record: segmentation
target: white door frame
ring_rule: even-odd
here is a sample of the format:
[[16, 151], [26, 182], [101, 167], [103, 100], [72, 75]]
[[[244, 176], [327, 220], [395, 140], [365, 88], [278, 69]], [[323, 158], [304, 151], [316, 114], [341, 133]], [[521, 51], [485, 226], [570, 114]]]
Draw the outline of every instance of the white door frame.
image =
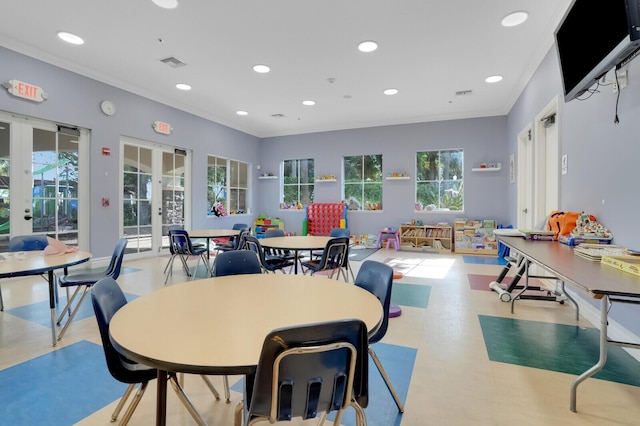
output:
[[[560, 167], [559, 160], [559, 105], [557, 94], [535, 117], [534, 139], [535, 143], [534, 158], [535, 169], [534, 174], [535, 187], [533, 224], [536, 224], [543, 220], [551, 211], [559, 208], [559, 171]], [[555, 114], [555, 123], [549, 127], [545, 127], [545, 118]]]
[[517, 229], [532, 229], [534, 224], [533, 220], [534, 178], [533, 180], [534, 168], [533, 127], [532, 123], [528, 123], [517, 136], [517, 169], [516, 173], [517, 185]]

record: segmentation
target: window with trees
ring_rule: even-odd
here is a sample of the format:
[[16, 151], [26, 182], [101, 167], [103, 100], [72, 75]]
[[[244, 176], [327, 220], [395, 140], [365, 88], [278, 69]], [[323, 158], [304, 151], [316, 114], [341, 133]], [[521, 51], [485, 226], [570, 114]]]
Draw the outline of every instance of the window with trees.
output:
[[439, 210], [464, 211], [463, 172], [463, 149], [445, 150], [417, 152], [416, 161], [416, 210], [424, 210], [428, 211]]
[[364, 155], [360, 156], [347, 156], [343, 158], [343, 197], [346, 201], [350, 210], [382, 210], [382, 192], [383, 180], [382, 155]]
[[226, 213], [235, 214], [247, 213], [248, 207], [248, 175], [249, 169], [248, 164], [239, 161], [226, 159], [214, 156], [208, 156], [207, 184], [208, 212], [209, 215], [225, 215]]
[[287, 207], [300, 204], [305, 206], [313, 202], [314, 190], [314, 159], [296, 159], [294, 160], [284, 160], [283, 165], [282, 198], [282, 202]]

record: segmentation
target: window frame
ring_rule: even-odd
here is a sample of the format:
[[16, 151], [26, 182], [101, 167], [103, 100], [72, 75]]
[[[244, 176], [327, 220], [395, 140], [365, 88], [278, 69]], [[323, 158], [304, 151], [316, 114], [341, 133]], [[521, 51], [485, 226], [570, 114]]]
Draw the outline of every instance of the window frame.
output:
[[[246, 214], [250, 212], [249, 197], [250, 164], [242, 161], [229, 159], [215, 155], [208, 154], [207, 159], [207, 203], [208, 209], [207, 216], [215, 216], [212, 201], [216, 205], [222, 203], [224, 214]], [[210, 171], [212, 167], [215, 168], [225, 168], [224, 176], [223, 180], [217, 180], [215, 170], [212, 174]], [[216, 187], [225, 192], [223, 197], [216, 195], [214, 200], [211, 196]], [[213, 165], [211, 162], [212, 158], [214, 161]]]
[[[414, 211], [422, 213], [429, 212], [445, 213], [449, 212], [459, 214], [464, 212], [464, 149], [460, 148], [448, 148], [444, 149], [417, 151], [415, 158], [415, 189], [414, 194], [415, 198]], [[436, 154], [435, 162], [437, 179], [421, 179], [422, 173], [419, 168], [420, 157], [425, 154]], [[433, 203], [427, 204], [427, 200], [421, 200], [421, 195], [419, 189], [421, 184], [433, 184], [434, 182], [437, 186], [438, 204]], [[454, 164], [455, 170], [452, 172], [445, 171], [445, 167], [448, 171], [451, 164], [456, 162], [455, 156], [459, 156], [459, 164]], [[449, 154], [450, 158], [447, 160], [442, 159], [444, 153]], [[451, 209], [452, 206], [459, 206], [459, 209]]]
[[[342, 170], [343, 174], [342, 189], [342, 199], [346, 201], [348, 208], [355, 211], [383, 211], [383, 205], [384, 185], [383, 162], [383, 154], [365, 154], [361, 155], [342, 156]], [[358, 157], [361, 161], [360, 180], [357, 181], [349, 177], [350, 173], [347, 173], [346, 166], [350, 159], [357, 159]], [[367, 193], [371, 194], [371, 190], [373, 186], [379, 186], [379, 201], [375, 200], [372, 202], [366, 200]], [[368, 160], [372, 162], [375, 168], [374, 175], [375, 180], [366, 180], [372, 178], [366, 175], [366, 166]], [[358, 199], [354, 196], [352, 191], [346, 188], [350, 186], [360, 185], [360, 195]], [[356, 198], [359, 208], [355, 208], [352, 198]], [[372, 161], [375, 156], [376, 161]]]
[[[313, 199], [315, 194], [315, 162], [314, 158], [306, 158], [302, 159], [294, 159], [284, 160], [281, 164], [281, 171], [282, 181], [280, 187], [280, 209], [292, 208], [293, 204], [289, 204], [285, 198], [285, 187], [296, 187], [296, 206], [301, 203], [304, 208], [310, 203], [313, 203]], [[293, 183], [287, 183], [287, 176], [284, 175], [287, 171], [287, 162], [295, 162], [297, 182]], [[307, 180], [306, 184], [303, 180], [303, 174], [301, 171], [302, 162], [307, 162], [307, 174], [304, 176]], [[306, 187], [309, 195], [307, 200], [303, 200], [302, 191], [302, 187]]]

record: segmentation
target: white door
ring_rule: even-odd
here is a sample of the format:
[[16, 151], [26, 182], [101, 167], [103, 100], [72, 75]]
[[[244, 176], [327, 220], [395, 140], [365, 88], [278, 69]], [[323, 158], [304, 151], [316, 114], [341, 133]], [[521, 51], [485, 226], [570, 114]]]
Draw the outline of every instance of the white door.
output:
[[186, 151], [130, 138], [122, 137], [121, 142], [121, 195], [121, 217], [122, 231], [129, 241], [127, 249], [133, 253], [138, 253], [144, 256], [150, 256], [160, 252], [164, 248], [168, 247], [168, 225], [177, 224], [187, 227], [190, 214], [188, 199], [188, 165]]
[[517, 229], [532, 229], [534, 224], [533, 219], [534, 214], [533, 203], [534, 186], [533, 171], [533, 135], [532, 124], [530, 123], [518, 134], [516, 172], [517, 190]]
[[64, 242], [69, 245], [88, 247], [88, 233], [80, 231], [88, 229], [88, 215], [79, 214], [88, 210], [86, 197], [83, 196], [81, 186], [83, 169], [81, 165], [86, 157], [89, 135], [87, 130], [20, 116], [0, 113], [0, 251], [5, 251], [11, 236], [35, 234], [46, 235]]
[[559, 127], [558, 98], [556, 97], [536, 116], [534, 133], [535, 147], [535, 175], [536, 188], [534, 201], [535, 209], [534, 224], [543, 221], [550, 212], [559, 208], [559, 173], [560, 169], [559, 158]]

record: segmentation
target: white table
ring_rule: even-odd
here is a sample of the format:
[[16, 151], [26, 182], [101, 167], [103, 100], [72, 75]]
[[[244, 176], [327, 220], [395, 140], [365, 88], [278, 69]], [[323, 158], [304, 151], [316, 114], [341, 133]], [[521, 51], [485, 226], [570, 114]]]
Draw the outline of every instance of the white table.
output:
[[219, 277], [193, 281], [164, 288], [138, 298], [120, 309], [111, 320], [110, 337], [117, 350], [132, 360], [158, 369], [157, 424], [164, 425], [166, 420], [166, 381], [168, 372], [180, 372], [196, 374], [233, 374], [253, 375], [259, 359], [264, 337], [275, 328], [343, 319], [357, 318], [364, 320], [371, 335], [382, 322], [382, 306], [376, 297], [357, 286], [324, 278], [279, 274], [255, 274]]
[[[56, 302], [55, 298], [56, 292], [53, 271], [57, 269], [64, 269], [66, 275], [68, 267], [86, 262], [91, 258], [91, 253], [82, 251], [60, 255], [49, 255], [45, 256], [43, 251], [28, 251], [22, 252], [3, 253], [4, 260], [0, 260], [0, 279], [5, 278], [25, 276], [47, 274], [49, 287], [49, 298], [51, 314], [51, 325], [53, 346], [56, 346], [57, 341], [56, 336], [56, 317], [55, 308]], [[3, 310], [4, 306], [0, 299], [0, 306]]]

